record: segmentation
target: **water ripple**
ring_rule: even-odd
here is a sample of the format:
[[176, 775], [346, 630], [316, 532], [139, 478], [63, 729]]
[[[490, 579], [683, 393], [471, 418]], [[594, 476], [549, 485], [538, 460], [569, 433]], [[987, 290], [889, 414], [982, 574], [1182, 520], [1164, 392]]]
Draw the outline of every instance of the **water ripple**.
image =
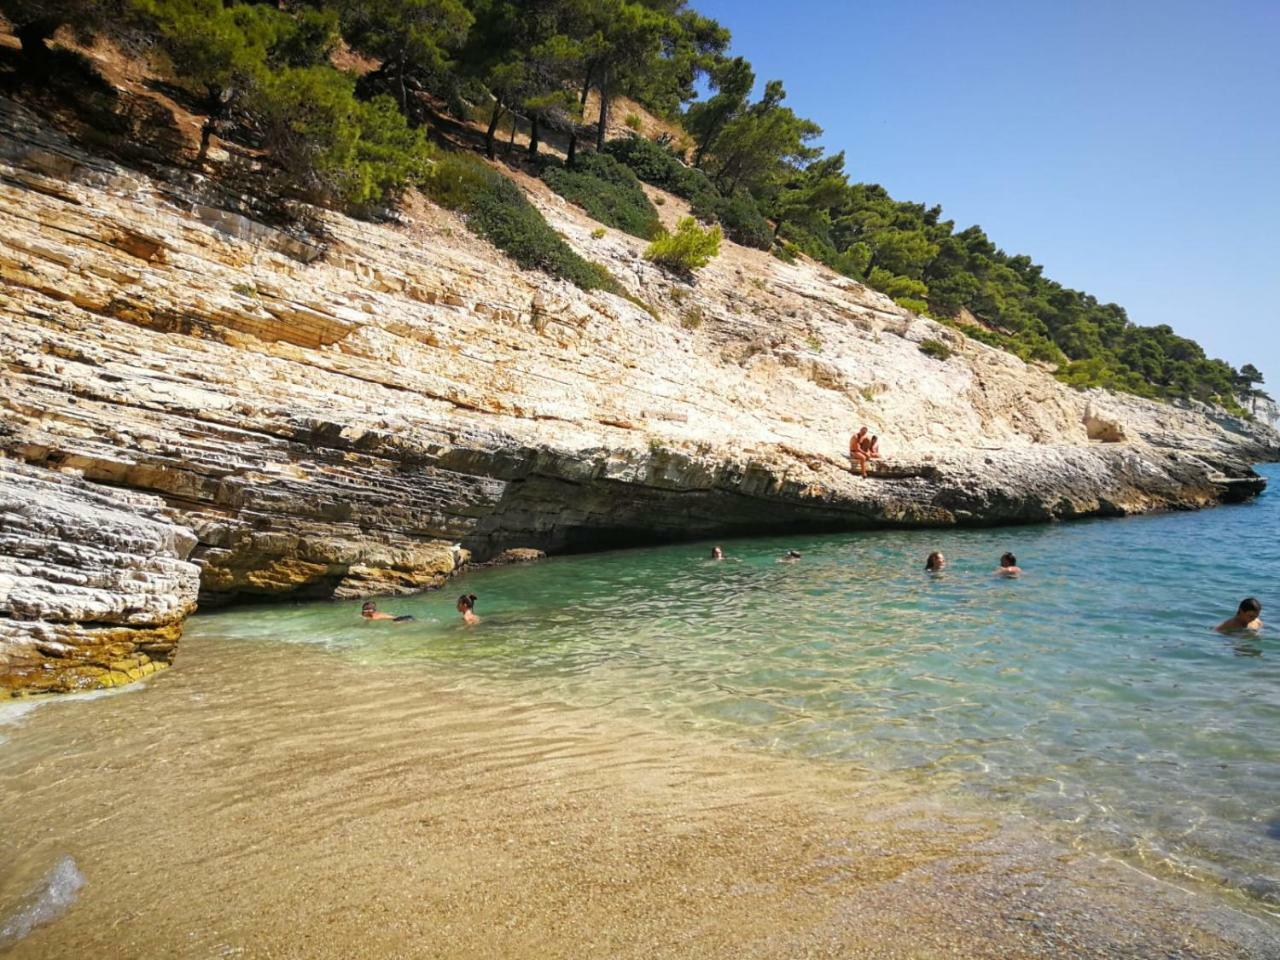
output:
[[[619, 552], [469, 574], [464, 587], [478, 594], [482, 623], [470, 629], [457, 621], [448, 592], [385, 602], [385, 608], [417, 616], [413, 624], [361, 623], [354, 603], [265, 608], [201, 616], [191, 623], [191, 636], [223, 643], [313, 643], [360, 662], [456, 672], [460, 682], [493, 685], [519, 695], [647, 713], [774, 749], [920, 776], [1057, 820], [1094, 847], [1245, 889], [1263, 900], [1280, 903], [1280, 748], [1280, 648], [1273, 627], [1257, 638], [1226, 639], [1208, 631], [1246, 594], [1280, 605], [1280, 491], [1273, 490], [1253, 504], [1185, 514], [1014, 529], [898, 532], [727, 542], [725, 562], [704, 560], [710, 545]], [[1004, 550], [1016, 552], [1027, 576], [1013, 582], [991, 575]], [[927, 578], [919, 568], [930, 549], [943, 549], [950, 561], [944, 575]], [[775, 562], [791, 546], [805, 553], [797, 564]]]

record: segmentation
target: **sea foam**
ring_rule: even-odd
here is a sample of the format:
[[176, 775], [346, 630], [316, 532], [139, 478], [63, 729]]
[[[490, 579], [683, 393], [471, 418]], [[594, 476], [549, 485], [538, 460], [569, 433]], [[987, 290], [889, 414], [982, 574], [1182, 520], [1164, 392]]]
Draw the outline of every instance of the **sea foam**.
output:
[[28, 895], [23, 905], [0, 925], [0, 951], [25, 938], [36, 926], [56, 920], [75, 902], [78, 892], [87, 881], [70, 855], [63, 855]]

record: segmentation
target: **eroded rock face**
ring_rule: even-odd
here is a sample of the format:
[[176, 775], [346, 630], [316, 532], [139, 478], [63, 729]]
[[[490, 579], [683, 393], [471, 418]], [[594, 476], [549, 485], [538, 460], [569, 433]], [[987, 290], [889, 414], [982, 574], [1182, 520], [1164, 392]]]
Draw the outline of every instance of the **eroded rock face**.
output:
[[[908, 312], [844, 277], [731, 245], [688, 286], [642, 260], [642, 242], [613, 231], [593, 238], [594, 222], [532, 183], [533, 199], [582, 254], [606, 264], [658, 317], [617, 296], [582, 291], [518, 268], [468, 234], [459, 220], [417, 200], [405, 225], [375, 225], [323, 214], [328, 251], [208, 206], [183, 173], [155, 180], [86, 155], [21, 108], [0, 99], [0, 451], [46, 470], [72, 468], [91, 481], [159, 496], [173, 520], [195, 531], [202, 605], [264, 597], [345, 597], [437, 586], [472, 551], [483, 562], [512, 547], [560, 551], [699, 537], [881, 526], [1027, 521], [1211, 504], [1257, 492], [1249, 462], [1274, 458], [1280, 441], [1270, 430], [1210, 413], [1064, 387], [1042, 371]], [[861, 423], [880, 436], [887, 457], [866, 480], [849, 473], [847, 437]], [[922, 339], [945, 340], [955, 352], [946, 362], [920, 353]], [[684, 212], [674, 197], [661, 208], [665, 218]]]
[[111, 685], [138, 679], [170, 663], [186, 617], [196, 606], [200, 570], [185, 559], [196, 544], [194, 533], [167, 520], [159, 497], [99, 487], [76, 478], [0, 458], [0, 693], [65, 691]]

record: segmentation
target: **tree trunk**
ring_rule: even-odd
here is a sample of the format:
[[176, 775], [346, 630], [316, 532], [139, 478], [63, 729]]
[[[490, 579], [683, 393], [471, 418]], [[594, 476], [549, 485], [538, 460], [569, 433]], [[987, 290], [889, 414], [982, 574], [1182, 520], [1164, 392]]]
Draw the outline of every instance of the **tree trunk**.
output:
[[23, 56], [30, 61], [43, 61], [48, 55], [47, 40], [51, 38], [61, 24], [61, 20], [54, 17], [40, 17], [14, 28], [14, 35], [19, 40]]
[[197, 168], [202, 168], [206, 160], [211, 137], [213, 130], [213, 117], [207, 117], [201, 128], [201, 132], [200, 143], [197, 157], [195, 163]]
[[[567, 153], [567, 166], [572, 170], [575, 166], [578, 133], [576, 122], [571, 128], [569, 137]], [[594, 72], [594, 65], [589, 63], [579, 99], [580, 113], [584, 110], [591, 86], [592, 77]]]
[[597, 130], [596, 147], [597, 151], [602, 151], [605, 144], [609, 104], [608, 75], [607, 66], [602, 68], [600, 80], [598, 87], [600, 98], [600, 112]]
[[405, 81], [405, 57], [402, 55], [398, 62], [397, 77], [399, 97], [399, 103], [402, 114], [409, 120], [408, 99], [408, 94]]
[[530, 138], [528, 148], [528, 154], [531, 159], [537, 156], [539, 144], [539, 124], [537, 114], [530, 116]]
[[518, 123], [516, 113], [511, 113], [511, 125], [508, 142], [505, 149], [504, 156], [510, 157], [514, 148], [514, 140], [516, 135]]
[[206, 89], [207, 96], [206, 107], [207, 113], [206, 118], [201, 128], [201, 136], [199, 149], [196, 161], [197, 168], [202, 168], [206, 160], [211, 138], [216, 129], [225, 109], [225, 101], [222, 90], [211, 86]]
[[487, 129], [485, 142], [486, 150], [486, 156], [491, 160], [495, 159], [495, 139], [496, 131], [502, 115], [503, 107], [500, 100], [495, 100], [490, 122]]

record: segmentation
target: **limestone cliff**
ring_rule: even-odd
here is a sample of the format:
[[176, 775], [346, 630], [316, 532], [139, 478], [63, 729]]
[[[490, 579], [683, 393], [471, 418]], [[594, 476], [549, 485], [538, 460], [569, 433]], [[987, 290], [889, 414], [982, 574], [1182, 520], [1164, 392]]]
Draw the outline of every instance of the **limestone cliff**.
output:
[[0, 690], [63, 691], [88, 686], [109, 686], [138, 679], [170, 663], [185, 617], [195, 608], [199, 581], [198, 567], [184, 560], [196, 542], [192, 533], [163, 517], [163, 504], [157, 497], [103, 488], [71, 477], [0, 459], [0, 670]]
[[[214, 205], [199, 179], [173, 170], [144, 175], [84, 153], [19, 106], [0, 100], [0, 452], [40, 469], [6, 481], [35, 486], [69, 470], [96, 484], [149, 494], [109, 504], [154, 519], [158, 496], [170, 523], [192, 530], [202, 605], [253, 597], [342, 596], [420, 589], [443, 581], [470, 550], [481, 560], [511, 546], [558, 550], [784, 530], [1025, 521], [1211, 505], [1261, 488], [1248, 464], [1277, 456], [1277, 435], [1244, 421], [1107, 394], [1073, 392], [1040, 370], [907, 312], [877, 293], [808, 263], [790, 264], [733, 246], [689, 284], [672, 279], [641, 259], [642, 242], [613, 231], [593, 238], [595, 223], [531, 183], [535, 201], [581, 253], [606, 264], [653, 314], [613, 294], [590, 294], [518, 268], [468, 234], [460, 220], [415, 199], [400, 223], [375, 224], [319, 213], [325, 245], [289, 235]], [[851, 475], [843, 450], [859, 423], [879, 435], [888, 460], [867, 480]], [[41, 623], [0, 604], [1, 644], [31, 652]], [[85, 512], [81, 531], [62, 526], [58, 540], [91, 543], [99, 524]], [[954, 354], [942, 361], [919, 351], [925, 338], [947, 341]], [[178, 621], [166, 615], [138, 625], [138, 642]], [[24, 528], [6, 509], [2, 534], [24, 541]], [[190, 609], [179, 589], [163, 602], [165, 612]], [[661, 207], [666, 218], [682, 212], [674, 197]]]

